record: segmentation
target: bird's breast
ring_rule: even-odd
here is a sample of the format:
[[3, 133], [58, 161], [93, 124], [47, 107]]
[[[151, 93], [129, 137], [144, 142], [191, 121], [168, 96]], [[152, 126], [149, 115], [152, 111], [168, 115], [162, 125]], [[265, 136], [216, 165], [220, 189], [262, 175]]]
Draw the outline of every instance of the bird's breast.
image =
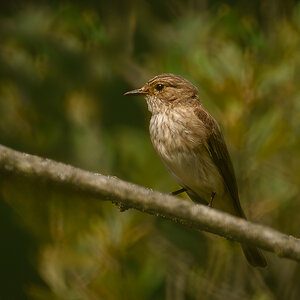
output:
[[170, 159], [172, 156], [191, 151], [202, 143], [202, 138], [197, 132], [193, 132], [193, 128], [189, 125], [187, 121], [187, 117], [184, 113], [178, 112], [166, 112], [152, 116], [150, 123], [150, 134], [152, 142], [159, 155], [166, 159]]
[[191, 113], [187, 111], [167, 111], [164, 113], [153, 115], [150, 122], [150, 134], [153, 145], [159, 155], [170, 173], [178, 183], [182, 186], [188, 187], [192, 189], [204, 198], [210, 197], [211, 192], [216, 190], [223, 193], [223, 190], [219, 191], [220, 187], [223, 189], [223, 182], [221, 177], [207, 150], [204, 145], [206, 133], [204, 124]]

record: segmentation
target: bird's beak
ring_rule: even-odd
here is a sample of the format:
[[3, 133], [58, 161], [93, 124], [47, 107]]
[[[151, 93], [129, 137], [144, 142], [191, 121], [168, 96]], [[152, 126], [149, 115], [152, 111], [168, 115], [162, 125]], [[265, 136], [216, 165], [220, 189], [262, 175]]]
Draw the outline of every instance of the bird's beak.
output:
[[126, 96], [136, 96], [145, 95], [148, 93], [141, 88], [140, 89], [136, 89], [131, 91], [129, 91], [123, 94]]

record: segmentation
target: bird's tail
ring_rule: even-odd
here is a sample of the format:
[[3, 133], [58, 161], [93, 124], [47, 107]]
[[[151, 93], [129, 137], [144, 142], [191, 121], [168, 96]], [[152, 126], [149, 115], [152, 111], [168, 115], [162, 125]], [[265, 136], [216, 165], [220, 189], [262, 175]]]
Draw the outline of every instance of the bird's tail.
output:
[[252, 246], [245, 244], [241, 244], [244, 254], [249, 264], [255, 267], [265, 267], [267, 266], [267, 262], [264, 256], [260, 250]]

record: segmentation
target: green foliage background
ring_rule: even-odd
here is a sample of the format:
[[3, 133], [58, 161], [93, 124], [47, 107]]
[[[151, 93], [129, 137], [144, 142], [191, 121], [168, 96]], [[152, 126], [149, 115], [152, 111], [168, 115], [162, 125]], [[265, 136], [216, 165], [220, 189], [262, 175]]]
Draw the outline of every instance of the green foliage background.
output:
[[[234, 162], [243, 207], [251, 220], [265, 224], [288, 234], [299, 236], [300, 130], [300, 5], [298, 1], [214, 1], [210, 0], [192, 1], [63, 1], [14, 1], [0, 2], [0, 143], [19, 150], [64, 162], [96, 172], [113, 175], [160, 191], [169, 192], [177, 188], [153, 150], [148, 134], [149, 113], [143, 100], [126, 98], [121, 94], [141, 85], [156, 74], [170, 72], [182, 75], [198, 86], [202, 103], [221, 124]], [[248, 266], [237, 244], [209, 234], [193, 231], [167, 221], [131, 210], [121, 213], [112, 204], [35, 185], [29, 182], [15, 182], [8, 178], [1, 178], [0, 223], [0, 299], [237, 299], [300, 299], [300, 267], [297, 263], [266, 253], [269, 264], [266, 270], [256, 270]]]

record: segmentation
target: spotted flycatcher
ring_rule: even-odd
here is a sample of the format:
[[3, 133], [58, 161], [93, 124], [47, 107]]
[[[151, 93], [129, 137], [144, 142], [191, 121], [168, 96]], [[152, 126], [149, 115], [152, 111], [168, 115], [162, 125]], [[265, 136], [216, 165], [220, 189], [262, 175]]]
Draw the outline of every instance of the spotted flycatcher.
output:
[[[200, 102], [197, 88], [187, 80], [180, 76], [172, 74], [161, 74], [148, 81], [143, 87], [126, 93], [124, 95], [140, 95], [146, 98], [149, 110], [152, 114], [149, 127], [151, 140], [155, 149], [171, 175], [194, 202], [209, 205], [239, 217], [246, 218], [240, 204], [237, 184], [232, 163], [224, 139], [217, 122], [205, 109]], [[260, 250], [247, 244], [241, 244], [242, 248], [249, 263], [253, 266], [265, 267], [267, 263]]]

